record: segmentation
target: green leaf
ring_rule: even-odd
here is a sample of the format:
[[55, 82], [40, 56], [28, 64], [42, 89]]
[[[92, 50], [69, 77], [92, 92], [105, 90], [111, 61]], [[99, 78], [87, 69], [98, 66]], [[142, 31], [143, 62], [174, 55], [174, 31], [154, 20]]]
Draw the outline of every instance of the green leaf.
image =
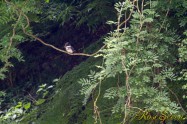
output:
[[146, 22], [153, 22], [153, 18], [147, 18], [143, 21]]
[[49, 0], [45, 0], [46, 4], [47, 3], [51, 2]]
[[35, 104], [35, 105], [39, 105], [43, 104], [46, 100], [47, 99], [40, 99], [36, 101]]
[[105, 22], [110, 25], [113, 24], [117, 24], [117, 22], [111, 21], [109, 21]]
[[50, 91], [47, 91], [43, 93], [43, 98], [45, 98], [49, 92]]
[[51, 82], [55, 82], [54, 83], [59, 81], [59, 79], [57, 78], [55, 79]]
[[23, 105], [24, 109], [28, 110], [31, 106], [31, 105], [30, 101], [29, 103]]
[[42, 88], [45, 88], [47, 84], [43, 84], [38, 87]]
[[21, 108], [22, 106], [22, 102], [18, 102], [18, 105], [15, 106], [15, 108]]

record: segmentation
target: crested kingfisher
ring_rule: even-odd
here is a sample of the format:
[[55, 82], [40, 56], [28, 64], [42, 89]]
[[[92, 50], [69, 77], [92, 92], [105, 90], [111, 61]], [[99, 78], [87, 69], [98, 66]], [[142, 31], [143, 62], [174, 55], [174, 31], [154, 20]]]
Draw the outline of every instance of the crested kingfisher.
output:
[[69, 53], [74, 53], [75, 51], [73, 47], [71, 46], [69, 42], [66, 42], [64, 46], [65, 50]]

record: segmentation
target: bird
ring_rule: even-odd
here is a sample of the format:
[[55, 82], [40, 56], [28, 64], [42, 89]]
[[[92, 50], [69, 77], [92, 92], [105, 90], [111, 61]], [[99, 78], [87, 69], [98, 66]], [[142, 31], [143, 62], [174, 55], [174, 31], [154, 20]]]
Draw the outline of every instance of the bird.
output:
[[75, 51], [73, 47], [71, 46], [69, 42], [66, 42], [64, 46], [65, 50], [69, 53], [74, 53]]

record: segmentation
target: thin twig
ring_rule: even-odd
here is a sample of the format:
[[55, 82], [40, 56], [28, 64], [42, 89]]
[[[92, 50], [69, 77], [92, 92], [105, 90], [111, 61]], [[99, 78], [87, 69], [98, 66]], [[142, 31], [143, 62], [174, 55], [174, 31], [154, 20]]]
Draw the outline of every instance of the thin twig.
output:
[[[19, 13], [19, 16], [16, 22], [16, 23], [13, 28], [12, 32], [12, 36], [10, 37], [10, 41], [9, 46], [7, 50], [7, 55], [11, 47], [13, 42], [13, 38], [15, 37], [16, 31], [17, 26], [21, 18], [21, 13]], [[7, 0], [5, 0], [5, 1], [6, 1]]]
[[[100, 76], [99, 85], [99, 89], [98, 94], [95, 100], [94, 101], [94, 113], [96, 117], [95, 118], [95, 123], [97, 123], [97, 117], [99, 117], [99, 120], [100, 124], [102, 124], [102, 121], [100, 115], [100, 111], [98, 109], [97, 102], [101, 92], [101, 81], [102, 83], [101, 74]], [[103, 66], [104, 60], [103, 58], [102, 66]]]
[[80, 53], [69, 53], [64, 50], [61, 49], [56, 47], [53, 45], [49, 44], [45, 42], [41, 39], [37, 37], [36, 36], [29, 33], [25, 31], [25, 28], [23, 28], [23, 32], [27, 35], [35, 39], [44, 45], [54, 49], [60, 52], [62, 52], [70, 55], [74, 55], [77, 56], [75, 55], [80, 56], [93, 56], [100, 52], [100, 50], [104, 48], [106, 45], [102, 46], [98, 51], [92, 54]]
[[179, 99], [175, 93], [168, 87], [166, 86], [169, 91], [176, 97], [178, 103], [185, 114], [187, 114], [187, 113], [182, 106]]
[[[168, 15], [170, 10], [169, 7], [165, 15], [164, 20], [161, 25], [159, 31], [160, 33], [162, 28], [163, 28], [165, 21], [166, 23], [166, 18]], [[171, 1], [173, 0], [169, 0], [169, 4], [171, 4]]]
[[33, 102], [37, 102], [35, 98], [33, 97], [32, 96], [29, 92], [27, 92], [29, 96]]
[[[133, 11], [133, 7], [132, 9], [132, 10], [131, 10], [129, 15], [127, 19], [126, 19], [118, 25], [118, 29], [119, 28], [123, 25], [128, 22], [132, 15]], [[133, 0], [133, 6], [134, 6], [136, 0]]]
[[[123, 121], [123, 124], [125, 124], [127, 116], [127, 110], [126, 112], [127, 108], [127, 106], [130, 110], [131, 98], [131, 89], [129, 83], [129, 74], [125, 65], [125, 62], [123, 58], [122, 59], [122, 65], [124, 69], [125, 73], [125, 80], [126, 86], [127, 98], [125, 104], [125, 110], [124, 114], [125, 114]], [[126, 53], [124, 51], [123, 55], [125, 56]]]
[[36, 36], [32, 34], [27, 32], [26, 29], [30, 27], [30, 21], [28, 17], [22, 10], [17, 7], [12, 3], [8, 2], [10, 1], [5, 0], [5, 2], [11, 4], [18, 10], [19, 10], [19, 14], [25, 17], [27, 24], [28, 25], [24, 26], [22, 24], [22, 29], [25, 35], [26, 34], [28, 36], [29, 36], [35, 39], [44, 45], [56, 50], [60, 52], [62, 52], [70, 55], [79, 56], [93, 56], [99, 53], [102, 49], [106, 47], [106, 44], [102, 46], [99, 50], [94, 53], [90, 54], [84, 53], [69, 53], [64, 50], [61, 49], [54, 46], [54, 45], [46, 43], [46, 42]]

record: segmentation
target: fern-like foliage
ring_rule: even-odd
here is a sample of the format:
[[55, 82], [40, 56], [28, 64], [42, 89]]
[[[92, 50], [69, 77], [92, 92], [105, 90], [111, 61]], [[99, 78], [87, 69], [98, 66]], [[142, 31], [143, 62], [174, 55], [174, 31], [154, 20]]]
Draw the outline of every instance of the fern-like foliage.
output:
[[[104, 65], [98, 67], [102, 70], [96, 74], [98, 75], [102, 75], [102, 77], [116, 77], [116, 75], [121, 75], [125, 78], [123, 85], [119, 87], [112, 87], [108, 89], [104, 95], [105, 98], [110, 99], [118, 99], [116, 104], [113, 108], [112, 113], [125, 113], [124, 116], [123, 123], [125, 123], [128, 116], [133, 115], [134, 112], [138, 112], [140, 110], [144, 110], [153, 111], [159, 113], [163, 112], [167, 112], [171, 114], [179, 114], [183, 109], [178, 105], [178, 101], [172, 101], [169, 94], [169, 87], [168, 89], [169, 82], [175, 82], [177, 78], [176, 69], [173, 65], [175, 65], [178, 57], [180, 56], [181, 60], [186, 61], [186, 47], [185, 38], [183, 41], [178, 35], [176, 30], [172, 26], [172, 22], [168, 16], [162, 13], [164, 12], [168, 14], [168, 12], [171, 6], [163, 6], [163, 3], [166, 3], [172, 6], [176, 1], [170, 3], [170, 4], [166, 1], [134, 1], [124, 0], [123, 2], [119, 2], [115, 4], [115, 8], [118, 16], [117, 21], [108, 21], [108, 24], [116, 25], [117, 29], [109, 33], [104, 42], [106, 46], [101, 52], [98, 56], [102, 56], [104, 60]], [[178, 45], [177, 41], [180, 41], [182, 44], [179, 49], [180, 51], [179, 55], [173, 55], [173, 53], [177, 53], [178, 49]], [[89, 87], [94, 87], [95, 89], [95, 84], [89, 83]], [[87, 92], [83, 92], [83, 94], [87, 94]]]
[[86, 104], [88, 100], [88, 99], [92, 97], [91, 95], [94, 91], [94, 89], [98, 86], [98, 82], [95, 76], [96, 76], [96, 73], [94, 71], [90, 71], [90, 74], [87, 76], [90, 78], [87, 79], [83, 78], [78, 81], [78, 84], [79, 82], [82, 86], [82, 88], [80, 92], [82, 95], [85, 95], [85, 97], [83, 101], [83, 105], [87, 105]]

